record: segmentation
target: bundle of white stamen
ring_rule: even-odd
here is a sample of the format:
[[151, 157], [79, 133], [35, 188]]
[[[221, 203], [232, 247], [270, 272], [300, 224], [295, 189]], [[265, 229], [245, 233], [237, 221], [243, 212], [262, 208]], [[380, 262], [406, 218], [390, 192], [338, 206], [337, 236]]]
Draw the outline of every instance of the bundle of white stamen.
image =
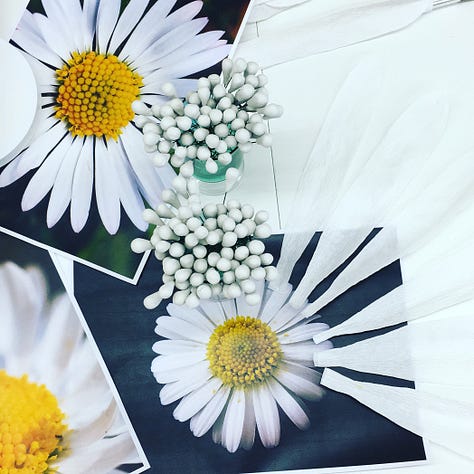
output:
[[145, 298], [144, 305], [149, 309], [154, 309], [165, 299], [172, 297], [175, 304], [197, 307], [200, 299], [209, 299], [213, 297], [236, 298], [244, 294], [248, 304], [257, 305], [261, 297], [257, 294], [255, 280], [274, 280], [276, 276], [276, 268], [272, 266], [273, 256], [265, 250], [265, 245], [260, 239], [268, 238], [271, 234], [271, 229], [267, 222], [269, 214], [265, 211], [255, 212], [251, 205], [232, 200], [225, 204], [208, 204], [202, 207], [197, 193], [198, 187], [195, 178], [186, 179], [179, 175], [173, 182], [174, 189], [163, 190], [162, 197], [165, 204], [160, 204], [155, 210], [146, 209], [143, 216], [146, 221], [155, 226], [152, 236], [149, 240], [141, 238], [135, 239], [131, 245], [132, 250], [138, 254], [152, 249], [156, 258], [163, 263], [163, 283], [157, 291]]
[[[214, 174], [223, 166], [228, 166], [231, 162], [233, 153], [238, 149], [247, 153], [255, 143], [268, 148], [272, 145], [272, 138], [264, 121], [281, 116], [283, 110], [281, 106], [269, 103], [267, 87], [268, 78], [259, 72], [260, 68], [256, 62], [248, 62], [240, 58], [233, 61], [227, 58], [222, 63], [222, 76], [212, 75], [198, 79], [198, 89], [187, 94], [185, 99], [178, 98], [174, 86], [170, 83], [163, 84], [162, 92], [171, 99], [163, 105], [155, 105], [150, 108], [142, 102], [136, 101], [132, 107], [137, 116], [134, 122], [142, 129], [145, 150], [154, 155], [153, 160], [156, 166], [163, 166], [169, 162], [177, 169], [191, 162], [185, 169], [184, 176], [191, 176], [194, 171], [193, 160], [198, 159], [204, 161], [207, 172]], [[228, 175], [229, 187], [238, 179], [239, 174], [234, 171]]]

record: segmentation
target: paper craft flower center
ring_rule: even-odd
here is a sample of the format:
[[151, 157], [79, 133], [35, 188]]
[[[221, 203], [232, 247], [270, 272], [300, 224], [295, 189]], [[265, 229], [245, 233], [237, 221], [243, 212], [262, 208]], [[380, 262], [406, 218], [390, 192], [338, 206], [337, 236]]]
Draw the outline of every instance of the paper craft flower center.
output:
[[57, 399], [45, 386], [30, 382], [26, 375], [18, 378], [10, 376], [4, 371], [0, 371], [0, 471], [11, 474], [18, 473], [27, 473], [41, 474], [47, 472], [54, 472], [50, 464], [62, 450], [61, 441], [67, 429], [67, 425], [63, 423], [65, 416], [59, 408]]
[[217, 327], [212, 334], [207, 345], [207, 357], [210, 363], [210, 369], [214, 376], [220, 378], [225, 385], [236, 388], [247, 388], [263, 382], [277, 369], [283, 354], [276, 333], [266, 324], [260, 320], [252, 317], [236, 316]]
[[105, 55], [92, 52], [72, 53], [72, 59], [60, 69], [56, 71], [58, 86], [56, 117], [64, 121], [68, 124], [70, 132], [74, 135], [103, 137], [117, 139], [122, 130], [134, 117], [131, 104], [139, 95], [139, 90], [142, 85], [142, 77], [131, 69], [114, 55]]

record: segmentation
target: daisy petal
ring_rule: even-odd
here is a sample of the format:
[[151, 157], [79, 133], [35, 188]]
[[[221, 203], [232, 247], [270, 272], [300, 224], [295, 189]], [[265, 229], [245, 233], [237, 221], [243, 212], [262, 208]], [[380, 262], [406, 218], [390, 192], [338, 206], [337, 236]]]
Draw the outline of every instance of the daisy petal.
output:
[[312, 337], [317, 333], [328, 329], [330, 327], [326, 324], [322, 323], [311, 323], [309, 324], [302, 325], [284, 332], [278, 334], [278, 338], [281, 344], [289, 344], [308, 340], [312, 340]]
[[[293, 321], [295, 317], [300, 315], [300, 308], [295, 308], [288, 303], [279, 310], [269, 322], [269, 326], [275, 331], [277, 331], [284, 326]], [[306, 319], [301, 316], [300, 319]]]
[[252, 392], [256, 423], [261, 440], [263, 445], [267, 448], [275, 447], [279, 444], [280, 436], [280, 422], [278, 410], [275, 400], [270, 391], [266, 385], [263, 385]]
[[305, 411], [295, 398], [274, 379], [268, 382], [268, 386], [274, 398], [287, 416], [299, 429], [304, 430], [308, 428], [310, 424], [310, 421]]
[[[155, 331], [158, 334], [164, 337], [170, 337], [166, 334], [172, 333], [171, 338], [184, 339], [195, 341], [206, 345], [210, 336], [208, 332], [196, 327], [192, 324], [177, 318], [164, 316], [157, 319], [157, 325]], [[174, 337], [175, 334], [179, 337]]]
[[240, 444], [243, 432], [245, 413], [245, 392], [240, 390], [234, 389], [229, 401], [224, 417], [222, 431], [222, 443], [225, 448], [232, 453], [236, 451]]
[[205, 405], [203, 409], [191, 418], [190, 427], [191, 431], [196, 437], [200, 437], [209, 431], [221, 414], [223, 409], [227, 402], [231, 391], [229, 387], [222, 386], [211, 399], [207, 405]]
[[298, 364], [293, 363], [286, 361], [288, 362], [281, 362], [279, 371], [273, 376], [285, 387], [286, 387], [297, 395], [308, 400], [317, 400], [322, 397], [323, 389], [318, 385], [321, 375], [316, 371]]
[[165, 355], [161, 355], [155, 358], [152, 363], [152, 371], [154, 372], [158, 371], [175, 370], [179, 368], [187, 367], [201, 361], [205, 360], [206, 356], [206, 351], [204, 347], [200, 350], [191, 352], [184, 352], [179, 354]]
[[82, 16], [84, 24], [83, 28], [84, 30], [86, 46], [92, 47], [92, 40], [95, 35], [97, 15], [98, 15], [99, 1], [101, 0], [84, 0], [83, 5], [83, 14]]
[[52, 189], [47, 212], [47, 224], [49, 228], [53, 227], [60, 219], [66, 210], [71, 200], [72, 188], [74, 174], [82, 144], [81, 139], [75, 139], [64, 157], [62, 162]]
[[198, 389], [184, 397], [173, 412], [174, 418], [181, 422], [184, 422], [192, 417], [205, 406], [206, 406], [209, 402], [216, 394], [219, 389], [222, 385], [220, 379], [213, 377], [208, 382]]
[[66, 136], [67, 132], [62, 125], [58, 123], [56, 119], [52, 119], [47, 122], [52, 125], [47, 131], [36, 140], [12, 162], [5, 168], [0, 176], [0, 187], [6, 186], [17, 180], [33, 169], [39, 167], [51, 150]]
[[164, 355], [177, 354], [181, 352], [189, 352], [198, 351], [205, 347], [201, 344], [192, 341], [174, 340], [161, 340], [154, 343], [152, 349], [155, 353]]
[[[248, 316], [257, 317], [260, 311], [260, 304], [255, 305], [251, 305], [246, 302], [244, 294], [236, 299], [237, 312], [239, 315], [243, 315]], [[256, 293], [262, 298], [265, 282], [262, 280], [254, 282], [256, 283]]]
[[210, 301], [206, 300], [200, 300], [200, 309], [206, 316], [216, 327], [224, 323], [226, 319], [224, 311], [222, 307], [219, 302]]
[[240, 445], [240, 447], [246, 450], [250, 450], [254, 444], [255, 436], [256, 421], [255, 416], [255, 411], [252, 396], [250, 392], [245, 392], [245, 408], [244, 423]]
[[70, 135], [66, 135], [56, 148], [52, 151], [33, 176], [25, 190], [21, 203], [22, 211], [28, 211], [34, 207], [43, 199], [53, 186], [60, 168], [65, 156], [70, 150], [72, 143], [72, 139]]
[[121, 0], [109, 0], [106, 2], [102, 0], [99, 4], [96, 25], [96, 33], [97, 45], [99, 52], [103, 54], [108, 51], [108, 45], [118, 19], [120, 11]]
[[197, 370], [204, 370], [209, 367], [209, 363], [205, 360], [200, 362], [194, 363], [194, 365], [189, 365], [185, 367], [172, 369], [173, 370], [162, 370], [156, 371], [154, 363], [156, 359], [154, 359], [151, 366], [151, 369], [155, 378], [158, 383], [163, 384], [168, 384], [174, 382], [180, 381], [184, 381], [188, 380], [191, 375], [192, 377]]
[[161, 0], [155, 3], [145, 15], [130, 36], [119, 57], [125, 59], [129, 58], [134, 59], [138, 58], [140, 53], [144, 51], [152, 42], [155, 31], [156, 24], [162, 22], [170, 12], [177, 0]]
[[227, 299], [219, 301], [220, 305], [221, 305], [226, 317], [226, 319], [231, 319], [237, 316], [237, 309], [235, 304], [235, 300], [230, 300]]
[[119, 191], [117, 185], [118, 179], [115, 171], [116, 169], [111, 155], [102, 140], [96, 140], [95, 147], [95, 194], [99, 213], [102, 221], [109, 234], [114, 235], [118, 230], [120, 223], [120, 206]]
[[285, 287], [281, 288], [276, 291], [269, 290], [270, 295], [263, 308], [261, 311], [260, 318], [262, 321], [267, 323], [272, 320], [275, 315], [287, 301], [290, 295], [292, 290], [292, 286], [288, 283]]
[[75, 232], [79, 232], [84, 226], [88, 217], [92, 197], [93, 179], [93, 139], [85, 138], [77, 163], [73, 182], [71, 198], [71, 226]]
[[[309, 342], [306, 343], [285, 344], [281, 347], [284, 354], [286, 360], [302, 364], [308, 366], [312, 365], [315, 350], [317, 346], [313, 343]], [[333, 344], [329, 344], [327, 348], [331, 348]]]
[[80, 448], [89, 446], [106, 435], [111, 427], [117, 414], [117, 405], [112, 397], [107, 407], [102, 411], [97, 414], [94, 420], [88, 420], [82, 424], [74, 424], [71, 428], [74, 434], [71, 436], [69, 448], [73, 452]]
[[115, 54], [116, 50], [135, 27], [142, 16], [150, 0], [130, 0], [121, 15], [113, 32], [109, 47], [109, 51]]
[[208, 368], [204, 364], [198, 368], [184, 380], [182, 379], [168, 384], [163, 387], [160, 392], [160, 400], [163, 405], [167, 405], [176, 401], [191, 392], [199, 388], [209, 380], [212, 376]]
[[202, 313], [195, 309], [191, 309], [187, 307], [176, 305], [171, 303], [167, 306], [167, 310], [170, 315], [174, 317], [182, 319], [182, 320], [195, 325], [202, 330], [206, 332], [210, 335], [214, 331], [215, 327]]
[[61, 30], [56, 23], [43, 15], [36, 12], [33, 17], [37, 25], [42, 37], [43, 37], [48, 48], [53, 50], [59, 57], [65, 61], [70, 58], [70, 53], [73, 49], [71, 42], [67, 36]]

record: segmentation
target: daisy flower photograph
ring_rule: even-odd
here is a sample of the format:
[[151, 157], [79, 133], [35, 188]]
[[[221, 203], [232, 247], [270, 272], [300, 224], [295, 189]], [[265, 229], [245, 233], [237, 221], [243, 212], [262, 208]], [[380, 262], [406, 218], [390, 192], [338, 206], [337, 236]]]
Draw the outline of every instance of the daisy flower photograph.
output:
[[[123, 282], [79, 265], [74, 266], [75, 297], [110, 370], [154, 472], [233, 473], [364, 466], [426, 460], [423, 440], [349, 397], [324, 387], [321, 382], [322, 370], [313, 363], [340, 347], [380, 334], [378, 330], [314, 342], [356, 312], [402, 284], [398, 261], [373, 275], [308, 318], [309, 301], [297, 307], [290, 304], [321, 235], [315, 234], [307, 251], [294, 265], [289, 283], [272, 290], [272, 282], [258, 281], [255, 289], [261, 303], [251, 305], [243, 296], [227, 299], [222, 296], [200, 301], [195, 309], [166, 300], [153, 310], [143, 307], [143, 299], [153, 291], [163, 275], [160, 262], [150, 258], [135, 289], [131, 289]], [[412, 382], [336, 368], [338, 372], [359, 381], [383, 383], [401, 387], [413, 387]], [[281, 251], [282, 235], [274, 235], [265, 240], [266, 251], [274, 256], [276, 266]], [[323, 293], [330, 282], [326, 281], [315, 289], [308, 301]]]
[[99, 363], [98, 353], [87, 338], [70, 300], [64, 289], [47, 252], [26, 244], [15, 238], [1, 234], [0, 239], [0, 373], [0, 422], [1, 430], [0, 471], [8, 473], [20, 472], [77, 474], [87, 472], [102, 474], [126, 472], [141, 472], [147, 464], [130, 424], [112, 391]]
[[220, 73], [220, 62], [228, 56], [239, 32], [249, 1], [238, 0], [226, 9], [219, 8], [219, 1], [145, 0], [31, 0], [14, 31], [10, 43], [22, 53], [33, 73], [39, 95], [37, 110], [31, 128], [19, 146], [6, 156], [0, 156], [0, 225], [20, 235], [131, 279], [135, 276], [141, 258], [126, 252], [124, 243], [148, 228], [141, 215], [146, 206], [156, 207], [161, 202], [161, 193], [171, 182], [177, 172], [170, 166], [156, 168], [144, 145], [132, 105], [137, 99], [152, 107], [168, 101], [161, 90], [164, 83], [172, 83], [181, 98], [195, 88], [201, 73]]

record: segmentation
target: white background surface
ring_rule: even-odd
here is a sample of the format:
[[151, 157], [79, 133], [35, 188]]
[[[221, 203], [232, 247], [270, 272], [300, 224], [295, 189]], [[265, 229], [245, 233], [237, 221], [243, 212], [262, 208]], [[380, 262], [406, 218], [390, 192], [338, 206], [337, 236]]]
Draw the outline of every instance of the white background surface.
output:
[[[246, 158], [244, 179], [239, 188], [230, 194], [235, 197], [270, 211], [273, 226], [276, 230], [284, 225], [294, 198], [299, 177], [330, 103], [347, 74], [363, 57], [373, 56], [385, 71], [384, 98], [371, 124], [371, 135], [365, 146], [373, 147], [395, 116], [422, 93], [431, 90], [444, 90], [453, 98], [454, 112], [450, 138], [444, 145], [444, 151], [455, 155], [473, 146], [472, 119], [473, 109], [465, 107], [466, 94], [471, 94], [474, 81], [474, 56], [471, 51], [474, 40], [474, 3], [452, 6], [425, 15], [414, 24], [399, 32], [360, 44], [276, 66], [264, 71], [269, 77], [270, 100], [282, 104], [285, 109], [284, 117], [270, 123], [275, 139], [271, 151], [256, 146]], [[431, 451], [432, 464], [423, 466], [391, 469], [392, 474], [473, 474], [474, 463], [439, 446], [433, 445]], [[243, 38], [254, 38], [260, 32], [280, 32], [281, 41], [285, 41], [285, 27], [291, 20], [291, 11], [248, 28]], [[8, 35], [27, 1], [3, 0], [1, 6], [0, 37]], [[461, 380], [458, 387], [426, 386], [422, 388], [472, 401], [474, 397], [473, 390], [462, 386]], [[474, 305], [471, 301], [444, 311], [435, 317], [474, 313]], [[63, 261], [60, 268], [71, 281], [71, 262]], [[402, 262], [404, 275], [410, 272], [410, 262]], [[312, 0], [304, 5], [318, 8], [318, 0]], [[385, 470], [371, 470], [370, 472], [388, 472]]]

